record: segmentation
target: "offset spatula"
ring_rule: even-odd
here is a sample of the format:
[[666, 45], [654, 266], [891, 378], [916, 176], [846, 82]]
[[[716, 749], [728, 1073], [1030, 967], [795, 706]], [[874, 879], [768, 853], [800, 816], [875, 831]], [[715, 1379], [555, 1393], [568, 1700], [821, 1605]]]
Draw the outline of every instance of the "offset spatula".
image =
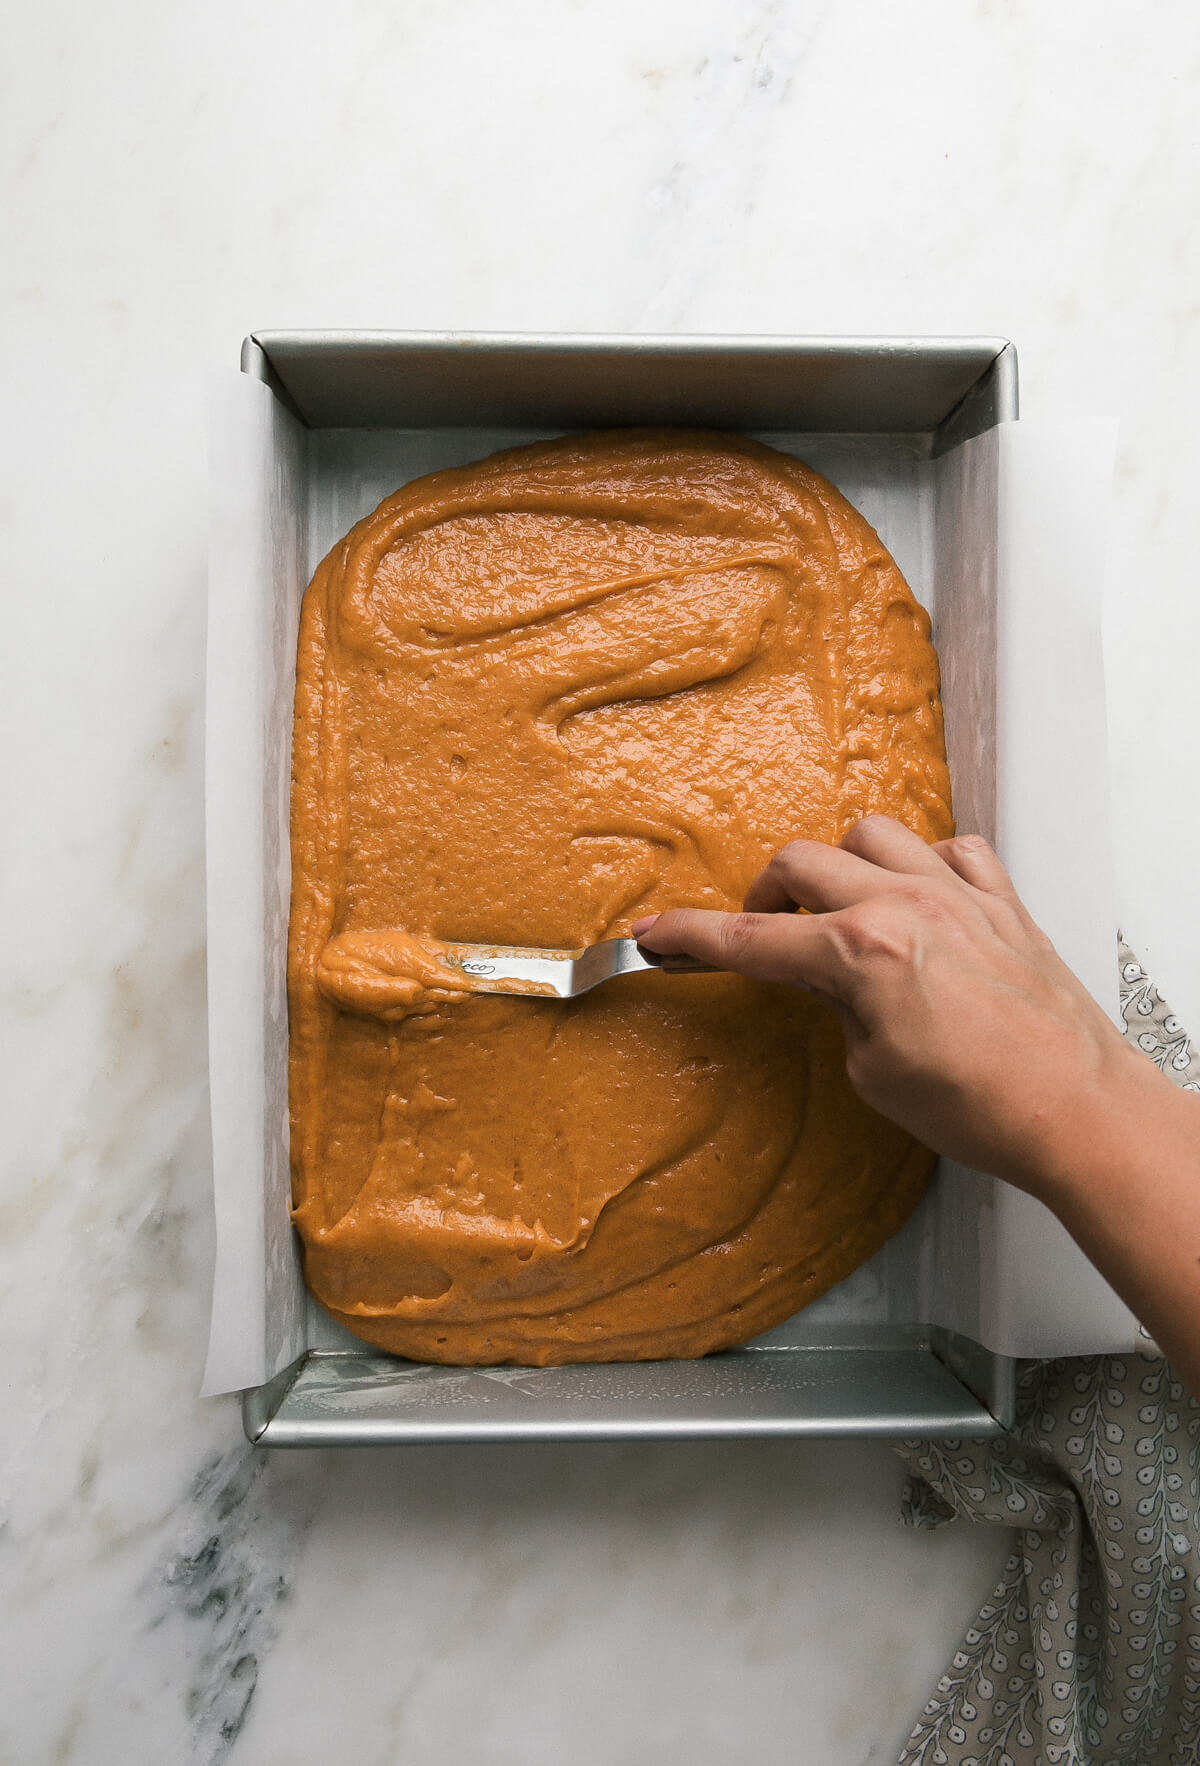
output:
[[438, 960], [461, 977], [470, 993], [495, 993], [571, 999], [614, 977], [653, 970], [675, 973], [713, 973], [712, 967], [687, 956], [661, 956], [641, 950], [633, 938], [608, 939], [581, 950], [548, 950], [455, 943], [447, 943]]

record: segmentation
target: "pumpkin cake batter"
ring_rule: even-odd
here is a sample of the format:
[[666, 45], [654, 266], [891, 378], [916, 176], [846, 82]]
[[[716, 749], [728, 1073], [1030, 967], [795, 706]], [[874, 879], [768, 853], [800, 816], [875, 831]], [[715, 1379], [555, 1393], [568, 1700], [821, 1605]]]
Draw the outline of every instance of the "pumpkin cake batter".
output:
[[303, 603], [296, 701], [289, 964], [293, 1197], [311, 1291], [353, 1333], [406, 1357], [450, 1363], [544, 1363], [704, 1355], [772, 1327], [848, 1274], [905, 1220], [928, 1178], [931, 1155], [853, 1096], [836, 1017], [812, 995], [725, 975], [623, 977], [572, 1002], [465, 995], [437, 958], [438, 940], [571, 948], [627, 933], [633, 919], [680, 903], [731, 909], [778, 846], [798, 836], [832, 842], [868, 811], [891, 813], [930, 841], [952, 832], [936, 663], [925, 616], [872, 529], [830, 484], [796, 460], [737, 436], [629, 430], [537, 444], [411, 482], [355, 527], [321, 564]]

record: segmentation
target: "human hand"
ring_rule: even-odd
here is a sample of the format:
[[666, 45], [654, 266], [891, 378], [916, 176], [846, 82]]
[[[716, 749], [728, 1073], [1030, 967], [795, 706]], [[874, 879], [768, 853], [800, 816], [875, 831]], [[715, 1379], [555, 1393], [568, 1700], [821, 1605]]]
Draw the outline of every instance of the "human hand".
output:
[[1055, 1183], [1073, 1173], [1099, 1113], [1141, 1078], [1142, 1063], [1030, 918], [1000, 861], [981, 836], [965, 835], [930, 846], [898, 822], [878, 814], [856, 824], [836, 848], [801, 840], [784, 847], [751, 885], [740, 915], [682, 908], [634, 923], [633, 934], [651, 952], [687, 954], [748, 976], [808, 988], [828, 1001], [843, 1022], [849, 1079], [862, 1099], [937, 1151], [1053, 1199]]

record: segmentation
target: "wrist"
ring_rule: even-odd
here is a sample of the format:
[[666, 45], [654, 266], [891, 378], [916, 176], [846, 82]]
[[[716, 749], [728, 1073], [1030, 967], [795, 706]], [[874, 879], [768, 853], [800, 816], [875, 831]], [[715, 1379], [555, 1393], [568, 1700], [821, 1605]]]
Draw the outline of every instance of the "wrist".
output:
[[1153, 1064], [1126, 1043], [1113, 1041], [1095, 1064], [1088, 1080], [1047, 1113], [1026, 1157], [1011, 1179], [1063, 1217], [1074, 1215], [1082, 1207], [1138, 1193], [1154, 1167], [1170, 1156], [1173, 1142], [1195, 1132], [1196, 1120], [1180, 1121], [1177, 1106], [1190, 1103]]

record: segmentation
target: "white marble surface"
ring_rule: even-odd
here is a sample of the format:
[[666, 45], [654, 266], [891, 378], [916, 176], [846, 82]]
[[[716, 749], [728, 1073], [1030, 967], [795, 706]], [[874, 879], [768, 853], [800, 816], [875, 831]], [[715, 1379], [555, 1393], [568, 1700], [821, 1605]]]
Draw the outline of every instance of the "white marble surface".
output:
[[0, 1232], [4, 1405], [0, 1545], [0, 1757], [28, 1766], [195, 1762], [489, 1765], [886, 1761], [987, 1582], [1003, 1541], [985, 1535], [904, 1533], [896, 1518], [899, 1471], [882, 1445], [594, 1447], [252, 1457], [229, 1401], [198, 1401], [211, 1251], [206, 1196], [201, 773], [205, 495], [203, 387], [253, 325], [1007, 333], [1019, 344], [1026, 411], [1114, 410], [1124, 424], [1114, 520], [1114, 768], [1127, 830], [1120, 884], [1125, 925], [1187, 1021], [1200, 1024], [1200, 949], [1190, 923], [1200, 842], [1188, 778], [1200, 728], [1200, 599], [1192, 582], [1200, 271], [1195, 120], [1200, 14], [1179, 0], [1143, 6], [943, 0], [456, 0], [75, 5], [51, 0], [11, 18], [2, 134], [7, 260], [3, 313], [5, 638], [5, 1167]]

